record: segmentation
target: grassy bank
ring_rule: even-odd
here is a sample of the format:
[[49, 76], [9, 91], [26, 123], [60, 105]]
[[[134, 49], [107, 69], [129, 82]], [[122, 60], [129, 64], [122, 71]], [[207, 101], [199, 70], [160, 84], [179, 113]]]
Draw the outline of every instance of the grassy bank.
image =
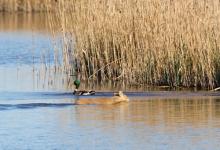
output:
[[128, 84], [142, 84], [159, 85], [182, 86], [211, 87], [219, 85], [220, 81], [220, 15], [220, 4], [218, 0], [207, 1], [205, 0], [178, 0], [174, 1], [168, 0], [125, 0], [121, 1], [117, 0], [106, 1], [94, 0], [76, 0], [68, 1], [60, 0], [58, 3], [57, 19], [51, 19], [51, 25], [59, 23], [63, 34], [64, 50], [63, 50], [65, 66], [67, 70], [80, 70], [83, 79], [87, 79], [103, 81], [114, 80], [120, 80]]
[[56, 4], [56, 0], [0, 0], [0, 12], [43, 12], [47, 11], [47, 6], [50, 5], [54, 5]]

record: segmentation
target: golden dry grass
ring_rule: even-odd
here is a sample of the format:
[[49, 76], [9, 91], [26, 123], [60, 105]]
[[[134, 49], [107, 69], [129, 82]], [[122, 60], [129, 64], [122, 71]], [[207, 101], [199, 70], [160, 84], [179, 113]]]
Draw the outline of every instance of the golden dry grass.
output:
[[[182, 86], [193, 86], [210, 87], [217, 86], [220, 82], [220, 14], [220, 2], [217, 0], [175, 0], [111, 0], [70, 0], [72, 1], [59, 0], [56, 10], [57, 19], [51, 19], [51, 24], [59, 24], [62, 31], [64, 48], [63, 50], [65, 66], [67, 70], [80, 70], [82, 79], [89, 79], [102, 81], [115, 80], [120, 80], [128, 84], [142, 84], [159, 85]], [[75, 62], [78, 62], [78, 67]]]
[[[193, 86], [212, 87], [218, 85], [220, 81], [219, 48], [219, 1], [215, 0], [187, 0], [183, 2], [180, 0], [175, 1], [169, 0], [162, 1], [158, 0], [125, 0], [121, 1], [113, 0], [109, 1], [87, 0], [77, 1], [73, 0], [0, 0], [0, 11], [18, 11], [35, 12], [48, 10], [55, 10], [57, 18], [50, 19], [50, 26], [60, 25], [63, 37], [64, 47], [63, 51], [64, 57], [64, 65], [67, 70], [75, 70], [80, 67], [82, 78], [87, 79], [102, 80], [121, 80], [131, 84], [147, 84], [160, 85], [183, 86]], [[80, 66], [75, 67], [76, 58]]]
[[[17, 12], [21, 11], [24, 12], [42, 12], [47, 11], [47, 5], [53, 5], [58, 1], [56, 0], [0, 0], [0, 11], [7, 12]], [[50, 3], [47, 3], [48, 2]]]

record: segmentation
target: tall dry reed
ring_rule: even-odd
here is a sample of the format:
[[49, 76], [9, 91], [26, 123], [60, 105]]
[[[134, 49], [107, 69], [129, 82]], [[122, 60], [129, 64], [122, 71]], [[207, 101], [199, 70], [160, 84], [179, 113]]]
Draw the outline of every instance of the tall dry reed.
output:
[[43, 12], [47, 11], [47, 5], [55, 5], [57, 1], [58, 0], [49, 0], [47, 4], [47, 0], [0, 0], [0, 12], [17, 12], [21, 11], [24, 12]]
[[128, 84], [144, 84], [157, 85], [211, 87], [216, 86], [220, 84], [220, 4], [219, 0], [162, 0], [73, 0], [69, 1], [65, 0], [59, 0], [57, 3], [56, 19], [51, 19], [51, 24], [60, 25], [63, 39], [63, 46], [64, 64], [67, 70], [78, 70], [83, 79], [89, 79], [101, 81], [120, 80]]

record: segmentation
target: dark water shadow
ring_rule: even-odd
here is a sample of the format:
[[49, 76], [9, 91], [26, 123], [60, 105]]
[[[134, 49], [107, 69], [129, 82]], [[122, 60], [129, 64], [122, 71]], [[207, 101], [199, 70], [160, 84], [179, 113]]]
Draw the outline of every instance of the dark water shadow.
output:
[[[181, 92], [175, 91], [147, 91], [145, 92], [124, 92], [124, 94], [128, 96], [130, 98], [138, 98], [136, 97], [145, 98], [153, 98], [157, 97], [164, 98], [187, 98], [192, 97], [190, 98], [197, 97], [220, 97], [220, 92], [215, 92], [205, 91], [197, 92], [179, 91]], [[114, 94], [114, 92], [96, 92], [95, 95], [87, 96], [80, 96], [80, 98], [90, 98], [107, 97], [112, 97]], [[61, 96], [67, 96], [67, 95], [71, 96], [71, 94], [73, 98], [77, 98], [71, 93], [65, 93], [62, 95], [58, 95]]]
[[66, 93], [56, 92], [0, 92], [0, 100], [28, 100], [32, 99], [30, 100], [46, 99], [61, 99], [70, 98], [74, 98], [73, 94], [72, 93], [68, 93], [64, 92]]
[[76, 104], [72, 103], [29, 103], [27, 104], [0, 104], [0, 111], [8, 110], [21, 109], [29, 109], [42, 108], [46, 107], [47, 108], [60, 108], [73, 106]]
[[[64, 98], [73, 99], [78, 99], [78, 96], [73, 95], [73, 92], [0, 92], [0, 100], [26, 100], [33, 99], [31, 100], [42, 99], [66, 99]], [[189, 92], [183, 91], [179, 92], [175, 91], [148, 91], [144, 92], [124, 92], [124, 94], [131, 98], [134, 97], [161, 97], [166, 98], [183, 97], [196, 97], [200, 96], [205, 97], [220, 97], [220, 92], [212, 92], [208, 91], [196, 92]], [[90, 98], [105, 97], [109, 97], [113, 96], [114, 92], [96, 92], [95, 95], [87, 96], [80, 96], [80, 98]]]

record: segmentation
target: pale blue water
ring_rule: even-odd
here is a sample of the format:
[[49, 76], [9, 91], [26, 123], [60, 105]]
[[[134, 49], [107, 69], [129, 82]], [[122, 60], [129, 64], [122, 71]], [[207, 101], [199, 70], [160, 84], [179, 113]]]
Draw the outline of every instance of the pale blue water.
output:
[[[18, 31], [0, 31], [0, 132], [0, 149], [5, 150], [58, 150], [87, 149], [114, 150], [118, 149], [127, 150], [140, 150], [144, 149], [155, 150], [172, 150], [180, 149], [184, 150], [189, 149], [202, 150], [219, 149], [220, 145], [220, 102], [219, 93], [200, 92], [196, 93], [192, 92], [154, 92], [144, 91], [140, 93], [126, 92], [131, 100], [129, 103], [111, 106], [105, 106], [89, 105], [81, 106], [73, 105], [76, 99], [64, 84], [61, 84], [59, 77], [53, 79], [58, 82], [48, 85], [49, 78], [45, 75], [36, 70], [44, 66], [42, 62], [53, 65], [53, 55], [51, 49], [50, 40], [47, 34], [20, 30]], [[95, 95], [98, 97], [108, 97], [112, 95], [112, 92], [100, 92]], [[33, 71], [33, 66], [37, 69]]]
[[[14, 66], [21, 65], [27, 65], [43, 63], [43, 61], [46, 61], [46, 63], [52, 63], [53, 61], [53, 47], [52, 47], [50, 39], [48, 35], [40, 33], [33, 33], [29, 31], [28, 32], [20, 31], [14, 32], [16, 31], [12, 31], [8, 32], [0, 32], [0, 65], [16, 65]], [[48, 59], [43, 59], [45, 57]]]

